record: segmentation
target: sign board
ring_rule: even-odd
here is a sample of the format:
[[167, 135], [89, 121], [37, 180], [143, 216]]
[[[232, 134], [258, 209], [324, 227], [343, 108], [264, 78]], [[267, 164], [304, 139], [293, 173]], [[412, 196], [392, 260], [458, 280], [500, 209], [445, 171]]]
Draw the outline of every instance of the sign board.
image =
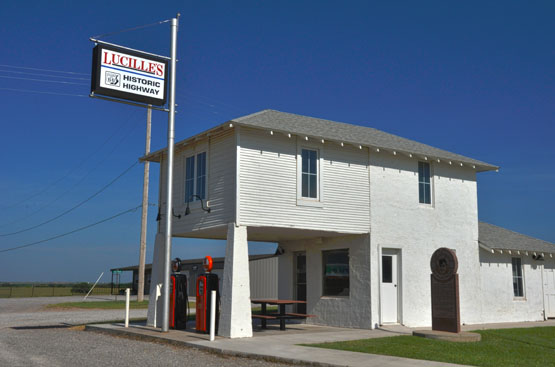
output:
[[159, 106], [166, 104], [167, 93], [168, 65], [167, 60], [152, 55], [110, 45], [99, 44], [93, 48], [93, 58], [91, 88], [91, 93]]

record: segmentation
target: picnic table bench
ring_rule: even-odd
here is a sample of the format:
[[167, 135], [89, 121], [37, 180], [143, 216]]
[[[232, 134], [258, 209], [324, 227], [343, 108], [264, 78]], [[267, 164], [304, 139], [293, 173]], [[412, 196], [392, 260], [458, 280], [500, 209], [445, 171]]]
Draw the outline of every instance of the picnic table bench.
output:
[[[286, 313], [286, 305], [301, 304], [306, 304], [306, 301], [292, 300], [282, 300], [258, 299], [254, 299], [250, 301], [252, 303], [261, 305], [261, 314], [252, 314], [252, 319], [261, 319], [261, 327], [266, 330], [267, 326], [267, 320], [272, 320], [276, 319], [280, 320], [280, 330], [285, 330], [285, 321], [289, 319], [305, 319], [309, 317], [315, 317], [315, 315], [304, 314], [298, 313]], [[267, 313], [267, 305], [279, 305], [279, 313]]]

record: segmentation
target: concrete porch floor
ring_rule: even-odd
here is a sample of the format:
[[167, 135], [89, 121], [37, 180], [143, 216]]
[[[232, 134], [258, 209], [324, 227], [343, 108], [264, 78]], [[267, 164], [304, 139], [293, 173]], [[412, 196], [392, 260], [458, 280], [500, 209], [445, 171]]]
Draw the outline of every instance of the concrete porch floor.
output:
[[[379, 355], [299, 346], [304, 344], [386, 337], [407, 334], [411, 334], [414, 329], [399, 325], [389, 325], [373, 330], [340, 328], [297, 323], [288, 323], [286, 331], [279, 331], [279, 324], [269, 324], [266, 330], [260, 328], [257, 321], [253, 327], [253, 338], [232, 339], [217, 337], [214, 342], [210, 342], [208, 334], [198, 334], [193, 329], [183, 330], [171, 330], [167, 333], [162, 333], [157, 329], [148, 327], [143, 323], [130, 324], [130, 328], [125, 328], [122, 323], [108, 324], [87, 325], [86, 330], [174, 345], [203, 349], [220, 354], [261, 359], [296, 364], [306, 364], [320, 366], [361, 366], [374, 367], [383, 366], [387, 367], [404, 366], [461, 366], [452, 364]], [[555, 326], [555, 319], [542, 322], [526, 322], [472, 325], [464, 325], [462, 330], [472, 330], [506, 328]], [[189, 325], [194, 326], [192, 320]]]
[[299, 346], [303, 344], [385, 337], [400, 335], [411, 332], [409, 328], [397, 327], [393, 330], [377, 329], [373, 330], [351, 329], [303, 324], [287, 324], [286, 331], [279, 331], [279, 324], [269, 324], [266, 330], [260, 328], [256, 322], [253, 328], [253, 338], [232, 339], [217, 337], [214, 342], [209, 342], [209, 336], [205, 334], [199, 334], [192, 330], [171, 330], [167, 333], [162, 333], [157, 329], [148, 327], [143, 323], [130, 324], [129, 328], [124, 328], [123, 323], [109, 324], [86, 325], [86, 330], [133, 338], [153, 342], [159, 342], [179, 346], [192, 347], [226, 355], [254, 358], [297, 364], [306, 364], [320, 366], [384, 366], [388, 367], [401, 366], [449, 366], [449, 364], [396, 357]]

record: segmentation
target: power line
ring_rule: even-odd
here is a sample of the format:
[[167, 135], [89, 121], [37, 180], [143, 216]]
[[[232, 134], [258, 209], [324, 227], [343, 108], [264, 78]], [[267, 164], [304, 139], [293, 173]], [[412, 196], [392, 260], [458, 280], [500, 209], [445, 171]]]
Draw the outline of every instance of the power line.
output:
[[117, 34], [136, 30], [153, 26], [165, 23], [171, 21], [171, 19], [167, 19], [167, 20], [160, 21], [153, 23], [148, 24], [122, 30], [109, 33], [102, 34], [91, 37], [91, 39], [100, 39], [101, 37], [105, 37]]
[[225, 103], [203, 96], [196, 94], [190, 93], [185, 91], [181, 96], [180, 100], [185, 103], [191, 104], [191, 107], [195, 108], [195, 107], [217, 115], [235, 114], [243, 112], [241, 109]]
[[[133, 126], [132, 128], [115, 146], [109, 153], [90, 170], [77, 182], [71, 187], [59, 195], [51, 201], [41, 207], [37, 210], [30, 214], [25, 217], [16, 220], [10, 223], [11, 224], [17, 223], [29, 218], [34, 215], [58, 201], [78, 186], [88, 178], [96, 169], [102, 165], [121, 144], [130, 134], [133, 130]], [[0, 227], [4, 227], [7, 225], [0, 225]]]
[[89, 228], [114, 219], [125, 214], [135, 211], [142, 207], [142, 204], [133, 208], [119, 213], [91, 224], [78, 228], [69, 232], [64, 233], [53, 237], [30, 243], [10, 248], [0, 250], [0, 253], [11, 251], [23, 248], [32, 246], [49, 241], [63, 237]]
[[[35, 193], [22, 200], [15, 203], [7, 206], [2, 209], [10, 209], [23, 203], [37, 196], [42, 194], [63, 180], [82, 166], [93, 156], [99, 152], [123, 127], [129, 120], [133, 114], [131, 112], [121, 125], [101, 144], [99, 148], [94, 151], [83, 160], [71, 169], [64, 175], [60, 178], [48, 185], [43, 189]], [[93, 171], [102, 163], [107, 159], [107, 157], [85, 175], [83, 179], [81, 180], [74, 186], [69, 190], [65, 192], [60, 196], [56, 198], [53, 202], [57, 201], [67, 193], [77, 186], [85, 178]], [[42, 207], [30, 215], [29, 215], [24, 218], [8, 223], [4, 225], [0, 224], [0, 227], [16, 223], [33, 215], [40, 211], [51, 204], [53, 203], [52, 202]], [[116, 146], [116, 148], [122, 143], [125, 138], [130, 134], [132, 130], [130, 130], [124, 137]], [[112, 154], [115, 149], [113, 149], [108, 156]]]
[[80, 80], [90, 80], [90, 78], [74, 77], [70, 76], [52, 75], [48, 75], [36, 73], [32, 73], [19, 71], [9, 70], [0, 70], [0, 72], [6, 73], [19, 74], [30, 75], [34, 76], [51, 77], [67, 79]]
[[183, 93], [195, 97], [200, 100], [200, 99], [204, 99], [211, 102], [215, 104], [218, 104], [223, 107], [234, 110], [239, 113], [243, 113], [243, 110], [230, 104], [227, 104], [211, 97], [200, 95], [197, 93], [192, 93], [187, 91], [183, 91]]
[[213, 114], [220, 115], [220, 112], [217, 111], [213, 108], [211, 108], [202, 104], [201, 103], [186, 99], [182, 99], [187, 103], [191, 102], [191, 105], [188, 105], [192, 108], [196, 108], [200, 110], [208, 112]]
[[64, 93], [50, 92], [31, 90], [20, 89], [10, 88], [6, 88], [0, 87], [0, 90], [4, 90], [20, 92], [33, 93], [40, 94], [59, 95], [64, 96], [85, 97], [89, 97], [88, 95], [74, 94]]
[[34, 226], [30, 227], [17, 231], [9, 233], [0, 234], [0, 237], [4, 237], [13, 235], [21, 233], [40, 227], [53, 221], [69, 213], [91, 200], [102, 192], [117, 181], [117, 180], [123, 176], [140, 162], [137, 161], [129, 167], [109, 183], [96, 192], [95, 193], [71, 208], [60, 214], [48, 220]]
[[[116, 143], [113, 149], [100, 161], [82, 177], [79, 181], [52, 200], [27, 216], [20, 218], [8, 223], [0, 224], [0, 227], [5, 227], [12, 224], [20, 222], [29, 218], [40, 212], [44, 209], [50, 206], [54, 203], [58, 201], [78, 186], [84, 181], [99, 167], [110, 158], [110, 157], [117, 149], [129, 136], [133, 132], [137, 125], [132, 125], [130, 130], [124, 135], [120, 141]], [[128, 116], [127, 121], [128, 121], [133, 113]], [[116, 134], [114, 132], [113, 136]], [[95, 154], [93, 153], [91, 156]]]
[[69, 71], [65, 71], [53, 70], [36, 68], [19, 66], [10, 65], [4, 64], [0, 64], [0, 67], [6, 67], [20, 69], [33, 70], [38, 71], [42, 71], [58, 73], [74, 74], [79, 75], [91, 75], [88, 73], [82, 73]]
[[74, 82], [60, 81], [48, 80], [29, 78], [18, 77], [4, 76], [0, 76], [0, 78], [16, 79], [21, 80], [36, 81], [43, 82], [47, 82], [64, 84], [83, 85], [89, 85], [86, 83], [80, 83]]

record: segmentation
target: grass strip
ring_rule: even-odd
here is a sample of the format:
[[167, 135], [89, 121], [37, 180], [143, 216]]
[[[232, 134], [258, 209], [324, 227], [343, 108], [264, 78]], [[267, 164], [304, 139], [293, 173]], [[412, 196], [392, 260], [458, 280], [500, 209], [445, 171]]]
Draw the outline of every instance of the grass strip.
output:
[[533, 328], [499, 329], [475, 331], [481, 334], [482, 338], [481, 342], [467, 343], [460, 343], [435, 340], [412, 336], [399, 336], [340, 342], [313, 344], [301, 344], [306, 346], [351, 351], [451, 363], [478, 366], [528, 366], [555, 366], [555, 327], [537, 327]]
[[[46, 305], [46, 308], [51, 309], [64, 309], [68, 308], [91, 309], [125, 309], [125, 301], [123, 300], [121, 301], [94, 301], [72, 302], [66, 302]], [[148, 301], [136, 302], [138, 301], [130, 301], [130, 309], [144, 309], [148, 308]]]

